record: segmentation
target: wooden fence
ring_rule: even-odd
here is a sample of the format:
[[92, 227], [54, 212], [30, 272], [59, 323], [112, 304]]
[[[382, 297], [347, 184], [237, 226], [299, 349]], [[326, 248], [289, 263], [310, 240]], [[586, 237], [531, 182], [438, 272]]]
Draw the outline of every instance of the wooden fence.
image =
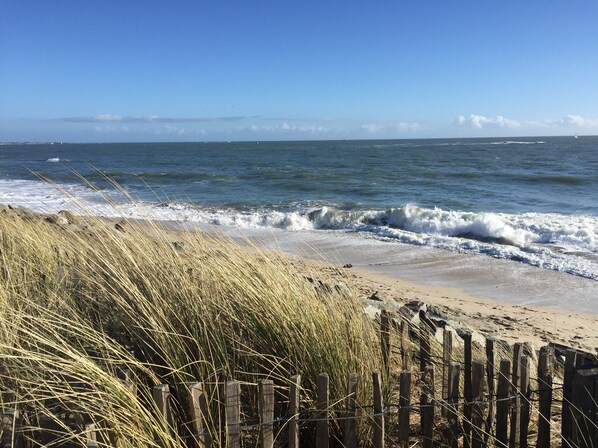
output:
[[[152, 391], [153, 400], [168, 429], [183, 435], [189, 447], [207, 447], [221, 445], [240, 448], [246, 441], [267, 448], [277, 446], [326, 448], [330, 446], [373, 446], [428, 447], [437, 446], [475, 448], [490, 446], [516, 448], [581, 447], [598, 447], [598, 363], [595, 355], [552, 344], [542, 347], [537, 356], [522, 344], [515, 344], [511, 350], [505, 350], [506, 344], [487, 337], [484, 348], [473, 343], [471, 333], [461, 333], [458, 352], [453, 330], [442, 330], [442, 344], [435, 339], [435, 329], [423, 313], [418, 327], [382, 311], [380, 318], [380, 342], [383, 370], [372, 372], [370, 378], [360, 378], [354, 372], [347, 375], [346, 395], [330, 398], [329, 376], [322, 372], [316, 380], [315, 400], [307, 404], [302, 399], [306, 392], [301, 386], [301, 375], [292, 376], [284, 385], [275, 385], [271, 379], [257, 382], [257, 420], [245, 420], [242, 411], [242, 388], [252, 387], [233, 380], [221, 383], [224, 399], [212, 404], [201, 382], [187, 384], [189, 421], [181, 427], [174, 424], [172, 398], [168, 384], [155, 386]], [[19, 432], [19, 412], [13, 411], [3, 415], [1, 446], [23, 447], [28, 444]], [[79, 416], [76, 420], [87, 440], [87, 447], [118, 445], [116, 441], [100, 440], [96, 425]], [[207, 411], [215, 405], [222, 408], [219, 437], [208, 430]], [[56, 438], [42, 428], [33, 444], [56, 443]], [[360, 387], [373, 391], [369, 401], [358, 402]]]

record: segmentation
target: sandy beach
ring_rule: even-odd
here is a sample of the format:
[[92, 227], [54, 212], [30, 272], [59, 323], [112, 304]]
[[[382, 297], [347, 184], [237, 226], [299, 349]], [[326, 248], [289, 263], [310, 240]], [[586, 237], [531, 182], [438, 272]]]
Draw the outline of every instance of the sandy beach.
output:
[[[282, 232], [253, 232], [246, 235], [260, 247], [280, 250], [290, 255], [299, 272], [331, 284], [346, 283], [354, 294], [365, 301], [375, 293], [393, 308], [412, 301], [420, 301], [437, 307], [467, 327], [482, 334], [510, 342], [530, 342], [538, 349], [549, 342], [581, 349], [593, 353], [598, 350], [598, 307], [595, 303], [598, 293], [598, 284], [593, 280], [581, 278], [559, 272], [544, 270], [507, 260], [494, 259], [483, 255], [474, 256], [423, 247], [416, 247], [372, 240], [358, 245], [350, 235], [322, 235]], [[238, 229], [216, 228], [241, 242]]]
[[502, 339], [510, 343], [519, 342], [530, 342], [537, 348], [552, 342], [591, 352], [598, 350], [598, 315], [571, 311], [548, 306], [534, 305], [518, 305], [503, 301], [471, 295], [458, 288], [447, 286], [432, 286], [379, 274], [367, 269], [353, 267], [349, 268], [297, 257], [294, 262], [299, 269], [307, 274], [322, 278], [330, 283], [345, 282], [355, 294], [366, 300], [375, 293], [388, 304], [403, 304], [414, 301], [420, 301], [437, 307], [467, 327], [484, 335]]
[[[191, 227], [172, 222], [167, 224], [173, 240], [183, 240], [194, 231], [203, 231], [212, 234], [220, 234], [244, 246], [253, 245], [266, 251], [283, 252], [289, 257], [298, 275], [331, 285], [345, 284], [353, 296], [362, 300], [365, 307], [396, 309], [409, 302], [419, 301], [436, 307], [465, 328], [509, 342], [530, 342], [537, 348], [552, 342], [594, 353], [598, 350], [598, 308], [594, 304], [598, 287], [595, 281], [557, 272], [539, 269], [505, 260], [497, 260], [483, 256], [474, 257], [448, 251], [387, 243], [374, 240], [356, 245], [351, 236], [317, 235], [306, 232], [242, 232], [237, 229], [218, 226]], [[107, 219], [107, 223], [113, 227], [119, 220]], [[375, 293], [377, 300], [369, 300]]]

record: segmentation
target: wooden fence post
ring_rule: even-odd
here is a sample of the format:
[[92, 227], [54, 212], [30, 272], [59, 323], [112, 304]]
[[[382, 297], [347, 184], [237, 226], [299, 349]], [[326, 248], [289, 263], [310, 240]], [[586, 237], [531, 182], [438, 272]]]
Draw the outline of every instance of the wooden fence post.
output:
[[421, 399], [421, 403], [423, 407], [420, 412], [421, 417], [422, 435], [422, 444], [423, 448], [432, 448], [433, 442], [433, 434], [435, 410], [434, 405], [434, 364], [428, 364], [425, 371], [422, 374]]
[[448, 423], [445, 436], [446, 443], [449, 448], [458, 448], [459, 425], [458, 408], [460, 375], [461, 365], [457, 362], [451, 362], [449, 365], [449, 371], [448, 396], [449, 403], [447, 406], [447, 419]]
[[318, 417], [319, 421], [316, 422], [316, 448], [328, 448], [329, 444], [329, 423], [328, 419], [329, 397], [329, 377], [327, 373], [322, 373], [318, 375], [317, 382], [317, 403]]
[[488, 443], [492, 433], [494, 419], [496, 410], [494, 398], [496, 394], [495, 373], [495, 342], [493, 338], [486, 338], [486, 366], [487, 382], [489, 401], [488, 413], [485, 426], [485, 443]]
[[483, 401], [484, 389], [484, 369], [485, 367], [483, 362], [477, 361], [472, 362], [472, 399], [473, 403], [472, 408], [472, 448], [482, 448], [484, 445], [484, 405]]
[[442, 395], [443, 405], [441, 408], [441, 412], [442, 416], [447, 416], [447, 405], [449, 397], [449, 367], [452, 360], [452, 331], [444, 329], [443, 334], [443, 369], [442, 373], [443, 377], [442, 390]]
[[99, 445], [98, 440], [98, 436], [97, 427], [95, 423], [88, 423], [84, 425], [85, 443], [86, 448], [97, 448]]
[[500, 362], [500, 367], [498, 379], [497, 398], [496, 429], [496, 446], [502, 448], [506, 448], [508, 440], [508, 434], [507, 430], [508, 422], [508, 417], [511, 389], [510, 379], [511, 373], [511, 362], [507, 359], [502, 359]]
[[598, 444], [598, 366], [582, 367], [576, 369], [573, 380], [572, 407], [572, 417], [575, 423], [572, 432], [572, 442], [574, 447], [583, 448], [595, 448]]
[[358, 444], [357, 439], [356, 402], [358, 383], [358, 376], [355, 372], [348, 375], [347, 386], [347, 398], [346, 402], [347, 414], [347, 419], [345, 423], [344, 444], [346, 448], [357, 448]]
[[274, 385], [272, 380], [262, 380], [258, 383], [259, 409], [261, 431], [261, 444], [262, 448], [273, 448], [274, 442], [273, 428], [274, 418]]
[[403, 447], [408, 448], [409, 446], [410, 420], [409, 422], [410, 410], [411, 378], [411, 372], [407, 370], [403, 370], [400, 375], [400, 395], [399, 399], [398, 432], [398, 441], [400, 446]]
[[241, 408], [240, 387], [240, 382], [236, 381], [227, 381], [225, 387], [226, 426], [227, 446], [231, 448], [240, 448], [241, 438], [241, 431], [240, 412]]
[[419, 316], [420, 316], [419, 330], [420, 356], [420, 373], [423, 373], [430, 362], [431, 349], [430, 340], [430, 335], [431, 329], [424, 311], [420, 310]]
[[522, 357], [521, 372], [521, 406], [520, 429], [520, 448], [527, 448], [528, 443], [527, 442], [530, 417], [530, 401], [531, 397], [530, 382], [530, 359], [527, 355]]
[[566, 351], [566, 356], [564, 369], [563, 392], [562, 415], [561, 435], [562, 439], [562, 448], [567, 448], [571, 447], [573, 422], [572, 418], [571, 407], [573, 388], [573, 379], [575, 370], [581, 363], [582, 358], [580, 353], [573, 349], [571, 349]]
[[208, 410], [207, 401], [203, 389], [203, 384], [196, 382], [187, 383], [187, 387], [190, 394], [189, 403], [189, 413], [192, 419], [191, 424], [191, 431], [195, 439], [194, 445], [198, 448], [209, 448], [211, 445], [211, 438], [207, 430], [206, 423], [206, 419], [208, 415]]
[[380, 317], [380, 340], [382, 359], [385, 372], [388, 372], [389, 368], [390, 340], [390, 331], [391, 325], [389, 313], [385, 310], [382, 310]]
[[471, 430], [472, 408], [471, 403], [472, 399], [472, 336], [469, 332], [463, 335], [464, 345], [464, 395], [465, 403], [463, 409], [463, 448], [470, 448], [471, 444]]
[[409, 366], [409, 360], [408, 355], [410, 342], [409, 333], [409, 323], [405, 320], [401, 320], [401, 358], [402, 370], [408, 370]]
[[373, 395], [374, 403], [373, 401], [374, 409], [374, 448], [384, 448], [384, 435], [385, 431], [384, 422], [384, 414], [382, 394], [382, 383], [380, 371], [374, 371], [372, 375], [373, 383]]
[[289, 390], [289, 419], [288, 426], [289, 448], [299, 448], [299, 424], [300, 400], [300, 391], [301, 375], [293, 375], [291, 378], [291, 382]]
[[511, 403], [511, 422], [509, 444], [510, 448], [519, 448], [521, 430], [520, 432], [521, 416], [521, 369], [523, 345], [520, 343], [515, 343], [513, 351], [513, 355], [512, 376], [511, 381], [514, 395], [516, 396]]
[[19, 410], [13, 409], [1, 415], [0, 435], [1, 433], [0, 441], [2, 447], [19, 448], [23, 448], [24, 444], [23, 437], [21, 430], [21, 418]]
[[552, 399], [553, 365], [553, 349], [549, 346], [541, 347], [538, 368], [539, 404], [538, 434], [537, 439], [536, 448], [550, 448], [550, 435], [551, 427], [550, 423]]
[[170, 393], [169, 386], [165, 384], [161, 384], [154, 387], [152, 393], [153, 399], [156, 405], [160, 415], [163, 420], [165, 429], [171, 434], [174, 434], [173, 421], [171, 412], [170, 401]]

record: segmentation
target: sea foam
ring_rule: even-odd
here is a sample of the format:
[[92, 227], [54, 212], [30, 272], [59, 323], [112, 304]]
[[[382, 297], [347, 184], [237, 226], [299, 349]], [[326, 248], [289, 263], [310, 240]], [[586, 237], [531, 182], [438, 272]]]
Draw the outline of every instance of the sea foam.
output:
[[[296, 232], [348, 232], [364, 238], [375, 238], [407, 244], [428, 246], [464, 252], [482, 253], [493, 257], [509, 259], [547, 269], [552, 269], [598, 280], [598, 217], [552, 213], [529, 213], [517, 214], [463, 211], [421, 207], [412, 204], [385, 210], [345, 210], [331, 206], [310, 207], [298, 204], [291, 208], [279, 209], [264, 207], [248, 210], [201, 207], [183, 202], [129, 202], [115, 192], [99, 191], [76, 184], [64, 184], [58, 189], [45, 182], [24, 180], [0, 180], [0, 202], [29, 208], [34, 211], [53, 213], [64, 209], [79, 213], [110, 217], [168, 220], [226, 226], [244, 229], [279, 229]], [[110, 195], [110, 202], [105, 201]]]

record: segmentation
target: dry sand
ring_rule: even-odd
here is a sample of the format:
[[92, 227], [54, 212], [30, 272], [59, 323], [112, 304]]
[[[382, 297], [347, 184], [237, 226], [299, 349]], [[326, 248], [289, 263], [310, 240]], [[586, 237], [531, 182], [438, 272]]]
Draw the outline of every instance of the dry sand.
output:
[[366, 299], [376, 292], [386, 302], [394, 301], [402, 303], [418, 300], [437, 307], [468, 327], [485, 335], [493, 336], [510, 342], [530, 342], [537, 348], [552, 342], [584, 350], [593, 353], [598, 347], [598, 315], [587, 313], [579, 313], [547, 306], [529, 305], [518, 305], [502, 301], [473, 296], [455, 287], [433, 286], [416, 283], [383, 275], [361, 268], [349, 268], [297, 257], [294, 262], [300, 271], [330, 283], [344, 282], [360, 298]]
[[[465, 254], [437, 249], [371, 241], [361, 241], [348, 235], [294, 234], [287, 232], [270, 232], [252, 235], [252, 240], [263, 247], [281, 250], [292, 255], [299, 270], [332, 283], [345, 282], [359, 298], [366, 299], [376, 292], [387, 302], [405, 303], [418, 300], [437, 307], [470, 329], [510, 342], [530, 342], [537, 348], [552, 342], [594, 353], [598, 350], [598, 282], [560, 272], [537, 268], [508, 260], [496, 259], [483, 255]], [[351, 264], [351, 268], [342, 267]]]

